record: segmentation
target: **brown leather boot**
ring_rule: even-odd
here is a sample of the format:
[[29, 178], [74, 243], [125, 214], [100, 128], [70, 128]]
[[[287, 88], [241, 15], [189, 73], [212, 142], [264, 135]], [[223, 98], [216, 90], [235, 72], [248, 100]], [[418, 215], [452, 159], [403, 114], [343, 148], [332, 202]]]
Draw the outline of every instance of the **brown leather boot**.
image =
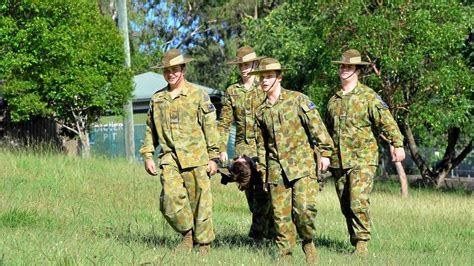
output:
[[315, 247], [312, 239], [308, 239], [310, 240], [303, 240], [302, 245], [303, 250], [305, 254], [307, 264], [316, 264], [319, 260], [319, 258], [317, 250]]
[[208, 244], [200, 244], [199, 249], [200, 256], [201, 255], [208, 255], [211, 251], [211, 245], [210, 243]]
[[192, 251], [193, 245], [193, 235], [192, 230], [190, 230], [182, 234], [183, 236], [181, 243], [177, 246], [175, 250], [179, 252], [188, 252]]
[[355, 249], [354, 254], [362, 256], [367, 256], [368, 254], [368, 245], [367, 241], [357, 241], [356, 246], [356, 251]]

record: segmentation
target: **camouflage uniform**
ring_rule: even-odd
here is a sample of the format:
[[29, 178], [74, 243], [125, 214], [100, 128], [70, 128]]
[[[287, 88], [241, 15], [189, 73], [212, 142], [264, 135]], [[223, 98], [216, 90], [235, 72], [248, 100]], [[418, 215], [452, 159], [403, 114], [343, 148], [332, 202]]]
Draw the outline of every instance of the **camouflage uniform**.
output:
[[[242, 84], [237, 83], [227, 88], [223, 103], [220, 120], [218, 124], [218, 128], [221, 138], [220, 151], [227, 151], [227, 142], [231, 125], [234, 121], [236, 126], [235, 149], [235, 157], [242, 155], [246, 155], [250, 157], [256, 157], [256, 138], [255, 111], [265, 98], [265, 92], [264, 94], [256, 84], [247, 90]], [[271, 203], [269, 193], [264, 190], [262, 184], [254, 184], [249, 186], [245, 191], [246, 196], [250, 211], [252, 212], [252, 223], [248, 237], [259, 238], [263, 237], [272, 238], [274, 233], [272, 216], [271, 211]]]
[[266, 183], [269, 184], [276, 228], [276, 243], [281, 254], [291, 254], [296, 242], [297, 233], [304, 240], [312, 239], [315, 232], [315, 220], [317, 212], [316, 205], [316, 197], [319, 186], [317, 180], [317, 166], [313, 150], [318, 150], [325, 157], [330, 157], [332, 153], [333, 143], [320, 117], [315, 105], [303, 94], [281, 88], [279, 99], [273, 104], [267, 99], [258, 109], [256, 115], [258, 128], [262, 131], [257, 136], [258, 153], [262, 167], [266, 170]]
[[386, 136], [394, 147], [403, 147], [403, 137], [386, 104], [373, 90], [359, 82], [353, 90], [345, 94], [341, 91], [337, 92], [329, 101], [328, 106], [326, 123], [335, 145], [335, 152], [331, 158], [331, 171], [336, 180], [336, 188], [342, 211], [345, 217], [352, 245], [359, 241], [370, 241], [369, 205], [370, 205], [369, 195], [372, 190], [373, 179], [378, 161], [378, 146], [374, 129]]
[[176, 231], [183, 233], [193, 229], [195, 243], [204, 244], [211, 242], [215, 239], [212, 222], [212, 203], [210, 183], [206, 168], [210, 158], [218, 158], [218, 145], [219, 137], [215, 126], [216, 118], [215, 109], [206, 92], [186, 82], [178, 96], [172, 99], [167, 89], [155, 93], [152, 97], [148, 114], [144, 145], [139, 149], [144, 159], [152, 159], [155, 148], [158, 144], [162, 147], [158, 157], [160, 161], [162, 190], [160, 198], [160, 209], [166, 219]]

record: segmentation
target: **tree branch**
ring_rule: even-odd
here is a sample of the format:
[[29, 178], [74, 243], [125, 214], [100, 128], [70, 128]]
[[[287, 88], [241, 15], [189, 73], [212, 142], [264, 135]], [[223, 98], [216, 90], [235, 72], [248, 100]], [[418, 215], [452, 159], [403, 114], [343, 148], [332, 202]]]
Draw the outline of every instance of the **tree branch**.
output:
[[72, 132], [73, 132], [78, 135], [79, 135], [79, 132], [76, 130], [66, 125], [65, 124], [58, 121], [56, 121], [60, 126], [65, 128], [71, 131]]
[[456, 128], [449, 128], [448, 131], [448, 144], [445, 150], [444, 156], [443, 156], [442, 160], [437, 163], [436, 165], [436, 169], [434, 169], [435, 172], [439, 170], [447, 167], [455, 156], [455, 147], [460, 135], [460, 128], [454, 127]]
[[469, 143], [463, 150], [456, 158], [452, 160], [452, 167], [454, 168], [458, 166], [472, 150], [472, 139]]
[[413, 159], [415, 163], [420, 170], [421, 174], [424, 179], [427, 179], [432, 182], [435, 183], [435, 182], [432, 178], [433, 174], [420, 154], [417, 147], [413, 134], [409, 125], [403, 122], [402, 127], [404, 132], [407, 139], [409, 149]]

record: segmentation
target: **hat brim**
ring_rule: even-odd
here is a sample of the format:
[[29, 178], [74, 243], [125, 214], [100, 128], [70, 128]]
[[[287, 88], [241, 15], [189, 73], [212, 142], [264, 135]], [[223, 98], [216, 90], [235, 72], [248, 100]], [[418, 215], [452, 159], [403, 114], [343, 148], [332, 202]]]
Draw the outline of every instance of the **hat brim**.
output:
[[152, 69], [161, 69], [170, 67], [178, 65], [186, 64], [194, 60], [194, 58], [185, 57], [182, 62], [175, 63], [175, 64], [166, 65], [160, 64], [155, 66], [149, 67]]
[[238, 61], [231, 61], [225, 63], [228, 65], [236, 65], [250, 62], [259, 61], [264, 58], [266, 58], [266, 56], [259, 56], [261, 57], [257, 57], [249, 60], [240, 61], [236, 60]]
[[353, 65], [369, 65], [372, 63], [361, 61], [362, 62], [352, 63], [342, 61], [331, 61], [331, 63], [338, 64]]
[[250, 72], [249, 71], [249, 75], [259, 75], [263, 73], [274, 71], [279, 71], [283, 72], [284, 71], [291, 70], [291, 68], [283, 68], [279, 69], [274, 69], [258, 70]]

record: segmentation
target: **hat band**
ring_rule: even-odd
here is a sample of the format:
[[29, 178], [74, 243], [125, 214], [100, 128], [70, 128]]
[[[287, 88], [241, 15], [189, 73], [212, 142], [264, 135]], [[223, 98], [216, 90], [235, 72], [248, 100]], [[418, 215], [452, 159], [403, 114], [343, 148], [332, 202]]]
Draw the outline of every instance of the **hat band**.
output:
[[355, 57], [351, 57], [349, 58], [343, 57], [341, 61], [351, 63], [360, 63], [361, 61], [361, 56], [357, 56]]
[[174, 58], [169, 61], [169, 65], [175, 65], [183, 62], [184, 60], [184, 59], [183, 55], [180, 55]]
[[257, 57], [255, 52], [251, 52], [253, 53], [250, 53], [242, 57], [241, 58], [242, 63], [244, 61], [248, 61], [256, 58]]
[[262, 70], [281, 70], [281, 64], [279, 63], [273, 63], [266, 65], [262, 66]]

